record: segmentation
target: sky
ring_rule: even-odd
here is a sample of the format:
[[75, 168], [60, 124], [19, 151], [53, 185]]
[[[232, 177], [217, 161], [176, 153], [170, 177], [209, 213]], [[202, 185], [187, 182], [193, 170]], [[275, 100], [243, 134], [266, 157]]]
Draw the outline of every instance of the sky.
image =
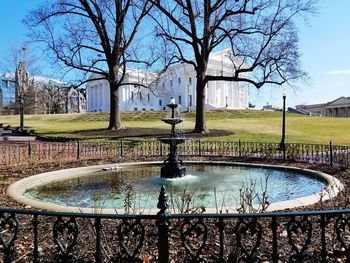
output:
[[[319, 0], [319, 6], [318, 13], [315, 17], [310, 17], [308, 23], [302, 22], [298, 23], [301, 58], [303, 68], [308, 74], [309, 80], [305, 83], [299, 83], [297, 87], [284, 86], [280, 87], [262, 87], [259, 91], [251, 87], [249, 100], [259, 108], [264, 105], [269, 104], [277, 107], [281, 107], [283, 90], [285, 89], [287, 93], [287, 98], [286, 102], [287, 106], [292, 107], [299, 104], [312, 104], [328, 102], [333, 100], [341, 96], [350, 97], [350, 0]], [[11, 45], [21, 45], [26, 39], [27, 30], [22, 22], [28, 11], [45, 1], [41, 0], [0, 0], [0, 54], [3, 55], [7, 53]], [[50, 75], [49, 68], [46, 74]]]
[[299, 31], [300, 51], [302, 54], [301, 60], [303, 68], [308, 74], [309, 80], [305, 83], [299, 84], [297, 88], [292, 88], [288, 86], [278, 87], [263, 87], [258, 91], [255, 89], [250, 89], [251, 101], [258, 106], [269, 104], [275, 106], [281, 107], [283, 89], [285, 89], [287, 94], [286, 104], [290, 107], [300, 104], [313, 104], [329, 102], [336, 99], [341, 96], [350, 97], [350, 0], [320, 0], [318, 14], [314, 17], [311, 16], [307, 24], [299, 23]]

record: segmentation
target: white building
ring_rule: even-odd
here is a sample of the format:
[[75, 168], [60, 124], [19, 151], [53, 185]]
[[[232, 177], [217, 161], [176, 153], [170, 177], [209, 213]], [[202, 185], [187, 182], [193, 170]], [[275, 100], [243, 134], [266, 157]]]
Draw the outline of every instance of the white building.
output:
[[[125, 111], [148, 110], [163, 110], [170, 101], [170, 97], [174, 97], [177, 103], [181, 105], [181, 110], [192, 110], [196, 108], [196, 73], [192, 65], [183, 63], [172, 67], [159, 77], [157, 79], [155, 74], [141, 72], [137, 70], [127, 70], [124, 81], [124, 83], [139, 83], [150, 86], [150, 89], [129, 84], [120, 87], [120, 110]], [[226, 81], [210, 81], [206, 86], [205, 93], [206, 103], [205, 105], [206, 109], [243, 109], [248, 108], [248, 84]], [[87, 111], [92, 112], [108, 112], [110, 103], [109, 86], [107, 80], [94, 80], [87, 83]], [[234, 67], [230, 59], [226, 50], [220, 52], [214, 53], [210, 56], [207, 73], [216, 76], [231, 76], [234, 71]], [[95, 77], [92, 74], [91, 78]]]
[[79, 113], [86, 112], [86, 99], [82, 93], [82, 92], [72, 87], [68, 90], [67, 99], [66, 113]]

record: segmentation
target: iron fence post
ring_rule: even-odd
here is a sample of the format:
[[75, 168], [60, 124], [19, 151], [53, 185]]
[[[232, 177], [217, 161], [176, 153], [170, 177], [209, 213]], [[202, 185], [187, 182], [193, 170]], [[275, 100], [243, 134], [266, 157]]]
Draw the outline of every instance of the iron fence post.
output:
[[79, 160], [80, 160], [81, 156], [80, 158], [80, 143], [78, 139], [77, 144], [77, 154], [76, 159]]
[[123, 157], [123, 139], [121, 139], [120, 142], [120, 156]]
[[163, 156], [163, 145], [161, 141], [160, 144], [160, 156]]
[[95, 218], [95, 222], [94, 225], [96, 233], [96, 249], [95, 258], [95, 262], [98, 263], [102, 262], [101, 244], [101, 230], [102, 226], [101, 223], [101, 219], [99, 218]]
[[161, 210], [157, 213], [158, 217], [156, 223], [158, 227], [158, 262], [163, 263], [168, 263], [169, 261], [169, 242], [168, 238], [169, 230], [169, 224], [168, 217], [170, 213], [168, 211], [168, 198], [166, 194], [164, 185], [162, 185], [160, 193], [158, 200], [157, 208]]
[[34, 234], [33, 241], [33, 262], [36, 263], [40, 262], [39, 258], [38, 243], [38, 227], [39, 223], [38, 219], [38, 215], [33, 215], [33, 219], [31, 221], [33, 225], [33, 230]]
[[333, 149], [332, 142], [331, 140], [329, 144], [330, 148], [330, 165], [333, 166]]
[[222, 263], [224, 262], [224, 245], [225, 247], [224, 241], [225, 237], [224, 236], [224, 225], [223, 218], [220, 218], [218, 225], [219, 229], [219, 240], [220, 244], [219, 253], [219, 262]]
[[326, 238], [326, 222], [325, 215], [321, 215], [320, 223], [321, 229], [321, 242], [322, 246], [321, 253], [322, 262], [327, 262], [327, 255]]
[[239, 157], [241, 157], [241, 142], [240, 138], [238, 142], [239, 150], [238, 148], [239, 152]]
[[201, 141], [199, 138], [198, 143], [198, 153], [200, 157], [201, 155]]
[[28, 144], [28, 158], [31, 158], [31, 152], [32, 154], [31, 146], [31, 142], [29, 139]]
[[277, 226], [278, 228], [277, 219], [276, 217], [272, 217], [271, 225], [272, 235], [272, 261], [273, 263], [277, 263], [279, 262], [278, 249]]

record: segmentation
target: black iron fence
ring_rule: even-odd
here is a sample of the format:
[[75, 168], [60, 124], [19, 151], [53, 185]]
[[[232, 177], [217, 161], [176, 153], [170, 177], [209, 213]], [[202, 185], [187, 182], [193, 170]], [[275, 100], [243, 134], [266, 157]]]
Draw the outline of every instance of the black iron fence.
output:
[[0, 254], [5, 262], [178, 262], [338, 262], [350, 262], [350, 210], [336, 211], [301, 212], [253, 214], [187, 214], [169, 215], [167, 208], [167, 198], [163, 187], [160, 194], [158, 206], [159, 212], [155, 215], [122, 215], [59, 213], [35, 211], [0, 209]]
[[[122, 215], [63, 213], [7, 209], [0, 208], [0, 257], [5, 262], [251, 262], [350, 262], [350, 210], [253, 214], [183, 214], [171, 215], [168, 211], [167, 198], [163, 187], [159, 196], [158, 213], [153, 215]], [[279, 143], [205, 141], [198, 140], [187, 142], [179, 147], [180, 154], [190, 156], [224, 156], [241, 158], [280, 159], [284, 157], [288, 160], [330, 164], [349, 167], [349, 146], [343, 146], [289, 143], [285, 149], [280, 149]], [[78, 143], [34, 143], [0, 146], [0, 164], [10, 164], [32, 161], [45, 162], [55, 160], [66, 160], [106, 158], [115, 158], [119, 156], [162, 156], [167, 154], [167, 147], [156, 141], [141, 142], [131, 141], [120, 141], [111, 143]]]
[[[168, 154], [168, 146], [158, 141], [126, 141], [122, 140], [115, 142], [73, 142], [61, 143], [33, 142], [18, 144], [0, 144], [0, 165], [11, 164], [18, 164], [30, 161], [45, 162], [56, 160], [57, 161], [69, 161], [79, 159], [101, 159], [121, 157], [164, 156]], [[291, 143], [287, 144], [285, 148], [280, 149], [280, 143], [262, 142], [221, 141], [220, 141], [190, 140], [179, 146], [179, 154], [183, 156], [222, 156], [242, 158], [273, 159], [281, 159], [285, 158], [288, 161], [297, 161], [318, 163], [322, 163], [346, 167], [350, 167], [350, 147], [328, 144], [309, 144]]]

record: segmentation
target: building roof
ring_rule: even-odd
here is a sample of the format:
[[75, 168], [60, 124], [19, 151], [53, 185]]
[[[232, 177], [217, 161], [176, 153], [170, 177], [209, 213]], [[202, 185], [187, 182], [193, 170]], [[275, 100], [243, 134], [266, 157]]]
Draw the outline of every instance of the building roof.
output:
[[296, 108], [316, 108], [323, 107], [327, 104], [325, 103], [319, 103], [321, 104], [317, 104], [303, 105], [305, 104], [300, 105], [296, 105]]
[[345, 107], [343, 106], [349, 107], [350, 105], [350, 97], [348, 97], [342, 96], [332, 101], [325, 103], [316, 104], [304, 105], [296, 105], [296, 108], [318, 108], [323, 107], [328, 108], [341, 107]]
[[326, 103], [325, 107], [328, 108], [338, 107], [345, 106], [350, 106], [350, 99], [349, 97], [345, 97], [344, 96], [340, 97], [330, 102]]

